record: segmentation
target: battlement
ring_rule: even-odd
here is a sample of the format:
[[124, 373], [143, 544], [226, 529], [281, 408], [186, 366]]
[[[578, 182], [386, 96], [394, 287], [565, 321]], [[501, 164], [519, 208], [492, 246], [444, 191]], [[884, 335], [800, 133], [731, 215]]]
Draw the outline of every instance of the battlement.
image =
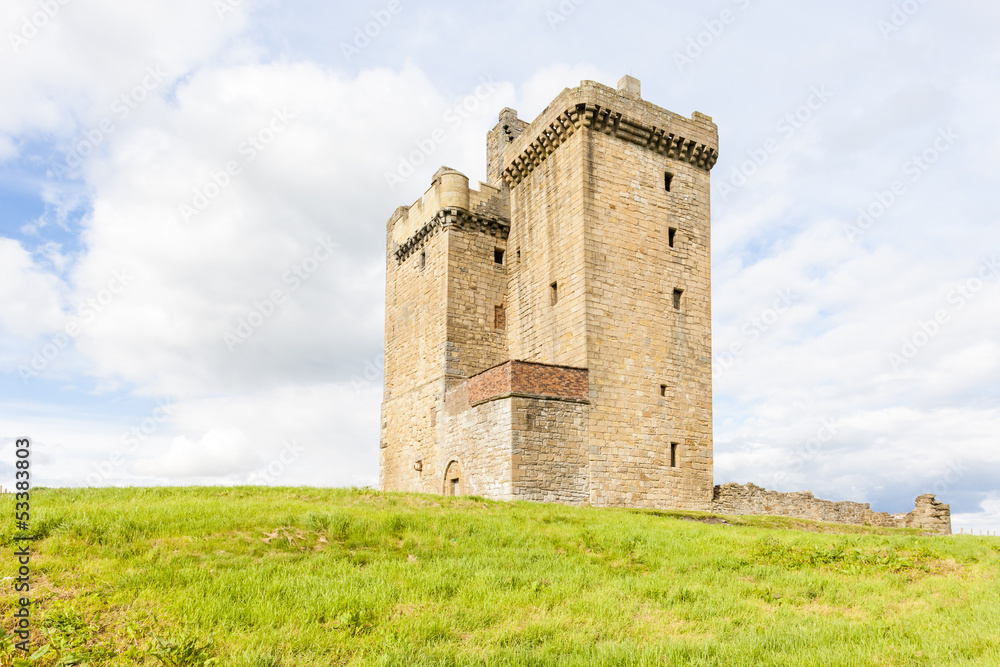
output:
[[480, 190], [470, 188], [468, 177], [456, 170], [447, 167], [443, 167], [434, 174], [431, 185], [421, 198], [411, 205], [398, 207], [388, 222], [388, 230], [392, 241], [399, 246], [403, 245], [440, 212], [446, 209], [456, 209], [491, 218], [509, 219], [509, 212], [501, 201], [499, 188], [480, 182]]
[[617, 90], [593, 81], [582, 81], [579, 87], [564, 89], [533, 122], [525, 126], [524, 122], [509, 116], [512, 110], [506, 109], [507, 117], [501, 116], [501, 123], [508, 127], [518, 122], [516, 136], [510, 136], [510, 145], [504, 149], [502, 177], [509, 186], [518, 183], [576, 132], [584, 128], [620, 138], [669, 158], [683, 160], [707, 171], [711, 170], [718, 158], [718, 129], [709, 116], [694, 111], [690, 119], [671, 112], [641, 98], [639, 81], [627, 75], [620, 82]]

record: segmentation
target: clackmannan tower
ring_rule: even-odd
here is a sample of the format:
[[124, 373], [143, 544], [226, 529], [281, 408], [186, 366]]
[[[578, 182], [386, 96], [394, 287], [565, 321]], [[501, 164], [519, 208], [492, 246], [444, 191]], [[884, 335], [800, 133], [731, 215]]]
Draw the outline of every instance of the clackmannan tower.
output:
[[472, 190], [464, 174], [442, 167], [420, 202], [398, 208], [387, 223], [385, 379], [380, 450], [380, 483], [384, 489], [610, 506], [710, 509], [713, 497], [712, 395], [710, 309], [710, 171], [718, 156], [717, 128], [708, 115], [679, 116], [641, 98], [639, 81], [626, 75], [615, 90], [589, 80], [561, 92], [530, 125], [505, 108], [487, 139], [488, 182]]

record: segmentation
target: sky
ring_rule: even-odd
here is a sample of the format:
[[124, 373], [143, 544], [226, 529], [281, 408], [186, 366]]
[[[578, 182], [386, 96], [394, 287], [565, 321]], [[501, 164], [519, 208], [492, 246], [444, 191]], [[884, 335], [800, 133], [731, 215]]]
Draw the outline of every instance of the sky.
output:
[[[612, 86], [626, 73], [641, 80], [643, 97], [678, 114], [709, 114], [720, 128], [720, 158], [712, 172], [713, 351], [715, 479], [872, 503], [874, 510], [908, 512], [916, 496], [929, 491], [952, 506], [954, 530], [1000, 530], [1000, 141], [995, 112], [1000, 104], [1000, 5], [986, 0], [848, 0], [837, 3], [728, 0], [701, 2], [518, 1], [485, 3], [208, 0], [5, 0], [0, 9], [0, 443], [12, 453], [14, 437], [32, 437], [35, 485], [248, 484], [377, 486], [384, 308], [385, 223], [396, 207], [417, 200], [442, 164], [485, 180], [485, 135], [508, 105], [530, 121], [563, 89], [591, 79]], [[13, 454], [0, 459], [0, 484], [11, 487]]]

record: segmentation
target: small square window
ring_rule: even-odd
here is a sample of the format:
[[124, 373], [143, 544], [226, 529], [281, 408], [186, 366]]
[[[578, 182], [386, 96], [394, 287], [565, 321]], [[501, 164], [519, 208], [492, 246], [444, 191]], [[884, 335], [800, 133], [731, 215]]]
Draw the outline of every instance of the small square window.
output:
[[504, 250], [498, 248], [494, 250], [494, 260], [496, 264], [503, 264], [504, 256]]
[[673, 307], [676, 311], [681, 309], [681, 301], [683, 290], [679, 289], [673, 289]]
[[556, 282], [553, 282], [550, 286], [550, 301], [551, 305], [556, 305], [558, 298], [558, 286]]
[[665, 172], [664, 181], [666, 191], [670, 193], [671, 189], [673, 176], [674, 175], [669, 172]]
[[668, 230], [668, 243], [669, 247], [673, 248], [675, 246], [675, 242], [677, 230], [676, 228], [670, 227]]

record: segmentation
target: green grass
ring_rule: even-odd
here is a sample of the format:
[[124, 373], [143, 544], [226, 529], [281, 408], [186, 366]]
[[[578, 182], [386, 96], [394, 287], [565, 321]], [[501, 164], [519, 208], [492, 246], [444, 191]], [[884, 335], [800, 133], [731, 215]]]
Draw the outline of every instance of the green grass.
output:
[[[32, 664], [251, 665], [714, 665], [737, 666], [1000, 665], [1000, 542], [987, 538], [922, 536], [913, 531], [840, 526], [766, 517], [729, 518], [729, 524], [708, 524], [696, 513], [583, 508], [377, 492], [370, 489], [245, 488], [37, 489], [32, 494], [33, 528], [40, 537], [32, 562], [35, 647], [53, 646]], [[3, 627], [11, 630], [15, 596], [5, 585]], [[13, 526], [5, 519], [0, 541], [11, 554]], [[13, 517], [13, 497], [3, 496], [3, 517]], [[0, 665], [12, 665], [10, 653], [0, 647]]]

